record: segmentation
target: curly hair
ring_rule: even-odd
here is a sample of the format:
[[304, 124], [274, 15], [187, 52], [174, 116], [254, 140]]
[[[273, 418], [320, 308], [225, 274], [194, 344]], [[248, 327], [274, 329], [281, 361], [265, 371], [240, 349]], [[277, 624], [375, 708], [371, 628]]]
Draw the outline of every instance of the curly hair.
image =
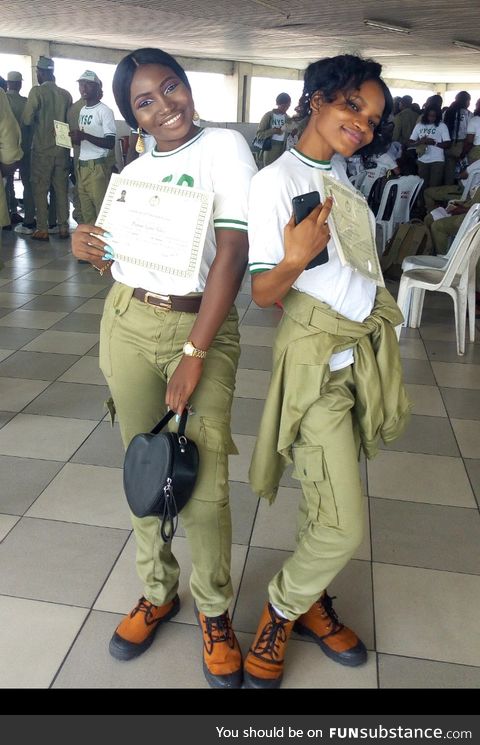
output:
[[133, 77], [139, 65], [154, 64], [162, 65], [171, 69], [185, 85], [191, 93], [191, 87], [185, 71], [177, 61], [169, 54], [160, 49], [152, 48], [141, 48], [130, 53], [123, 58], [118, 65], [115, 71], [113, 79], [113, 92], [116, 103], [122, 115], [127, 123], [135, 130], [138, 126], [130, 101], [130, 90]]
[[306, 68], [304, 75], [304, 86], [298, 107], [299, 118], [311, 115], [311, 99], [315, 93], [321, 92], [324, 101], [331, 104], [340, 92], [346, 94], [359, 89], [364, 82], [371, 80], [377, 81], [385, 97], [385, 105], [381, 120], [375, 129], [373, 141], [369, 144], [357, 151], [358, 154], [367, 155], [378, 151], [381, 141], [381, 131], [384, 125], [393, 109], [393, 101], [390, 91], [381, 77], [382, 66], [373, 60], [347, 54], [322, 59], [312, 63]]

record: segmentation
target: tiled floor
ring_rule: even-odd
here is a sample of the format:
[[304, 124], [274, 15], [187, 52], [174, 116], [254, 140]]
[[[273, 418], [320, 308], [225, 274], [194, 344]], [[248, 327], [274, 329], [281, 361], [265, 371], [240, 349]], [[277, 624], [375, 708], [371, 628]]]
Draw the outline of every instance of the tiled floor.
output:
[[[161, 631], [148, 654], [126, 665], [108, 656], [108, 640], [122, 614], [128, 611], [142, 592], [134, 568], [135, 548], [122, 487], [122, 447], [117, 425], [110, 427], [103, 404], [108, 390], [97, 366], [99, 320], [109, 283], [71, 257], [68, 244], [53, 238], [46, 247], [4, 231], [3, 258], [7, 265], [0, 273], [0, 625], [0, 687], [71, 688], [100, 687], [206, 687], [200, 664], [201, 644], [188, 588], [189, 550], [181, 529], [174, 548], [182, 569], [181, 613]], [[368, 664], [353, 670], [331, 663], [313, 643], [295, 636], [289, 647], [283, 687], [350, 688], [480, 687], [480, 518], [476, 499], [480, 501], [480, 344], [468, 345], [465, 357], [457, 358], [450, 300], [444, 296], [427, 298], [422, 329], [405, 331], [401, 343], [407, 387], [416, 409], [407, 434], [361, 469], [365, 486], [366, 534], [362, 547], [331, 587], [340, 616], [357, 630], [370, 650]], [[241, 317], [242, 352], [233, 413], [233, 430], [240, 455], [230, 460], [234, 537], [232, 574], [235, 588], [234, 623], [244, 650], [251, 642], [269, 579], [293, 548], [298, 483], [285, 474], [275, 507], [259, 504], [248, 487], [248, 467], [271, 368], [271, 344], [280, 315], [279, 309], [260, 310], [251, 303], [247, 279], [237, 302]]]

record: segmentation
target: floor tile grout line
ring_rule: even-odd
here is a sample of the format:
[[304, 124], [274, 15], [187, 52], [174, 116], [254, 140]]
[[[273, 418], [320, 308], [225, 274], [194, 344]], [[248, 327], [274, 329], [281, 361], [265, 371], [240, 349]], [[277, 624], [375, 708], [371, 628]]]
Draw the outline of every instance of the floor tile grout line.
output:
[[[445, 508], [471, 511], [475, 511], [478, 507], [467, 507], [463, 505], [449, 505], [438, 503], [425, 502], [413, 500], [403, 499], [390, 498], [386, 497], [380, 497], [375, 495], [371, 495], [368, 499], [378, 499], [383, 501], [394, 502], [399, 502], [403, 504], [412, 505], [422, 505], [432, 507], [438, 507]], [[462, 460], [460, 457], [458, 460]]]
[[[447, 408], [441, 387], [438, 385], [439, 392], [443, 403], [446, 410], [449, 421], [460, 455], [467, 478], [471, 488], [474, 499], [477, 503], [479, 512], [480, 512], [480, 502], [477, 498], [474, 486], [468, 470], [465, 463], [466, 458], [463, 454], [456, 434], [455, 429], [452, 424], [450, 415]], [[462, 420], [465, 421], [471, 421], [469, 420]]]
[[75, 604], [56, 601], [43, 598], [34, 597], [23, 595], [15, 595], [8, 593], [0, 592], [0, 598], [11, 598], [21, 600], [36, 602], [45, 604], [71, 608], [75, 608], [87, 611], [92, 609], [88, 606], [76, 605]]
[[433, 658], [423, 657], [418, 657], [414, 655], [410, 655], [400, 654], [396, 652], [386, 652], [377, 650], [377, 656], [398, 657], [402, 659], [419, 661], [420, 662], [432, 662], [440, 664], [451, 665], [461, 668], [463, 667], [468, 668], [472, 668], [480, 670], [480, 665], [461, 663], [450, 661], [441, 660]]
[[246, 551], [241, 576], [238, 585], [238, 589], [236, 594], [236, 598], [233, 609], [232, 614], [232, 620], [234, 619], [244, 578], [248, 561], [249, 556], [251, 547], [251, 542], [260, 505], [260, 497], [258, 497], [254, 516], [252, 521], [252, 525], [249, 536], [247, 544], [242, 544], [246, 546]]
[[51, 690], [60, 673], [67, 660], [69, 655], [92, 613], [92, 609], [90, 608], [73, 639], [66, 652], [51, 680], [49, 684], [44, 688]]
[[[90, 528], [102, 529], [116, 531], [126, 531], [130, 534], [132, 529], [128, 527], [122, 527], [107, 525], [100, 525], [67, 520], [50, 517], [25, 514], [19, 517], [22, 520], [41, 520], [41, 521], [65, 525], [80, 526]], [[37, 502], [41, 495], [39, 495], [34, 501], [27, 511]], [[58, 473], [57, 476], [63, 471], [63, 467]]]
[[100, 585], [99, 589], [92, 602], [88, 612], [81, 626], [68, 649], [55, 674], [48, 688], [51, 688], [54, 684], [67, 660], [69, 655], [73, 648], [80, 634], [91, 615], [94, 609], [95, 603], [96, 603], [113, 572], [123, 552], [124, 551], [133, 531], [130, 530], [110, 569], [105, 578], [104, 582]]
[[369, 487], [369, 476], [367, 464], [367, 460], [365, 458], [365, 481], [368, 512], [368, 520], [370, 552], [370, 558], [369, 562], [370, 566], [370, 580], [372, 600], [372, 623], [373, 645], [376, 655], [375, 661], [376, 669], [376, 688], [380, 689], [380, 680], [378, 655], [376, 651], [377, 644], [376, 635], [375, 595], [374, 588], [373, 563], [373, 524], [370, 500]]
[[[21, 520], [23, 516], [13, 516], [13, 515], [10, 517], [19, 517], [3, 537], [0, 541], [0, 546], [1, 546], [8, 536]], [[3, 512], [2, 515], [4, 514]]]

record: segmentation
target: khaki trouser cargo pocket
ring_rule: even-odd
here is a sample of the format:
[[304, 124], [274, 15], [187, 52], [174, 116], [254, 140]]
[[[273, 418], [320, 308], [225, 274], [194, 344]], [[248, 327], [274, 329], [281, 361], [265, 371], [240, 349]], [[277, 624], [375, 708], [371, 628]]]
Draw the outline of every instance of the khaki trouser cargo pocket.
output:
[[111, 341], [116, 322], [125, 313], [129, 306], [133, 293], [133, 288], [120, 283], [115, 283], [112, 287], [106, 299], [100, 327], [100, 336], [99, 365], [101, 370], [106, 378], [112, 376], [111, 351]]
[[292, 473], [292, 478], [302, 481], [308, 481], [312, 482], [324, 480], [323, 449], [321, 446], [294, 446], [292, 450], [294, 465], [294, 470]]

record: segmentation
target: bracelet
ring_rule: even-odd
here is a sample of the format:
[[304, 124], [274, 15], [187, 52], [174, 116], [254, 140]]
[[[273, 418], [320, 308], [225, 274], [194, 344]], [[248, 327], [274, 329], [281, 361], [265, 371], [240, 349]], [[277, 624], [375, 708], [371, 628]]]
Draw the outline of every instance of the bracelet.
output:
[[108, 260], [102, 268], [97, 267], [96, 265], [92, 264], [92, 266], [95, 270], [99, 272], [100, 276], [104, 277], [103, 276], [104, 272], [110, 268], [112, 266], [113, 262], [112, 260]]

